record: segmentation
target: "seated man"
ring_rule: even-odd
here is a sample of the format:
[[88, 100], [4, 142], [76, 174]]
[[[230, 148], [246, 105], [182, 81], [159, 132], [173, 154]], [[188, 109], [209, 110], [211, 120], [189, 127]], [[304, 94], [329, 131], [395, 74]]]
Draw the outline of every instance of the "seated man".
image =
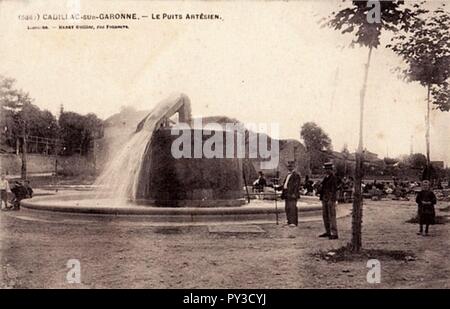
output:
[[304, 193], [307, 195], [313, 195], [314, 188], [313, 185], [314, 184], [312, 180], [310, 180], [308, 175], [305, 176], [305, 181], [304, 186], [303, 186], [306, 192]]
[[382, 192], [378, 188], [374, 187], [373, 186], [369, 193], [371, 197], [371, 198], [373, 201], [377, 201], [381, 200]]
[[14, 184], [13, 188], [11, 188], [11, 192], [14, 194], [13, 205], [13, 210], [19, 210], [20, 208], [20, 201], [27, 198], [29, 194], [29, 192], [27, 189], [21, 182], [17, 181]]
[[264, 187], [268, 186], [267, 185], [267, 182], [262, 171], [259, 171], [258, 175], [259, 173], [258, 179], [256, 179], [253, 183], [253, 190], [260, 193], [260, 192], [264, 192]]
[[32, 198], [33, 196], [33, 190], [30, 184], [30, 181], [29, 180], [25, 180], [24, 182], [24, 186], [27, 191], [27, 195], [26, 198]]

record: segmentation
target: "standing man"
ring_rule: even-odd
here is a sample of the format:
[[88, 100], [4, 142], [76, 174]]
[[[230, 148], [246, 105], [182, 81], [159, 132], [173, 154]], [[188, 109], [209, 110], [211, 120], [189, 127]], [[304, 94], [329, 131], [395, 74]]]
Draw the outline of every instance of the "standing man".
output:
[[1, 173], [0, 179], [0, 208], [2, 208], [3, 209], [1, 205], [4, 203], [5, 204], [5, 208], [4, 209], [9, 209], [8, 204], [8, 192], [11, 192], [8, 180], [7, 181], [6, 177], [4, 173]]
[[324, 164], [324, 168], [327, 174], [323, 180], [321, 186], [319, 193], [322, 203], [323, 219], [326, 233], [319, 235], [319, 237], [329, 237], [329, 239], [338, 239], [338, 235], [336, 217], [336, 209], [337, 183], [337, 179], [333, 171], [333, 164], [329, 162]]
[[284, 181], [281, 187], [282, 191], [281, 198], [285, 200], [285, 209], [287, 220], [287, 224], [291, 227], [296, 227], [298, 224], [298, 216], [297, 201], [299, 198], [299, 194], [301, 179], [299, 174], [295, 170], [295, 162], [290, 161], [287, 166], [289, 172]]

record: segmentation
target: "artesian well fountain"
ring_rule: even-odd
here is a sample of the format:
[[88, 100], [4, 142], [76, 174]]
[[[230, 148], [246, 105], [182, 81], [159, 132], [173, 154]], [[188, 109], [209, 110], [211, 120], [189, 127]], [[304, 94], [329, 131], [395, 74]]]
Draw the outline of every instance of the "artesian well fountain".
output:
[[[177, 135], [172, 134], [172, 119], [178, 115], [178, 122], [193, 125], [189, 97], [178, 93], [159, 103], [138, 125], [136, 130], [106, 165], [102, 173], [94, 183], [93, 190], [89, 192], [67, 193], [61, 192], [55, 195], [41, 196], [23, 201], [23, 207], [36, 210], [98, 214], [146, 215], [151, 220], [166, 221], [192, 221], [213, 220], [238, 221], [267, 220], [274, 221], [277, 213], [284, 213], [284, 208], [280, 202], [268, 201], [247, 202], [243, 171], [243, 160], [237, 156], [222, 158], [206, 158], [205, 156], [189, 158], [174, 158], [171, 148]], [[226, 144], [227, 138], [236, 138], [235, 133], [231, 134], [224, 129], [217, 128], [208, 134], [201, 132], [204, 128], [192, 128], [191, 148], [194, 149], [194, 136], [201, 136], [201, 144], [205, 143], [211, 134], [223, 134], [222, 139]], [[316, 200], [312, 202], [299, 202], [299, 211], [317, 215], [321, 208]]]

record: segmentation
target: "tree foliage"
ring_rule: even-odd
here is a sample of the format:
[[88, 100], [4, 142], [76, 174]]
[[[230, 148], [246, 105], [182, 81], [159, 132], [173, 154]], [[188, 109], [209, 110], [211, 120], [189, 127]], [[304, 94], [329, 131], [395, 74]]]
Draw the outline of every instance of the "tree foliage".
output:
[[28, 94], [19, 89], [15, 88], [15, 80], [10, 78], [5, 77], [0, 74], [0, 105], [2, 109], [2, 114], [4, 113], [8, 114], [8, 112], [18, 114], [22, 109], [25, 105], [29, 105], [32, 101]]
[[16, 88], [14, 79], [8, 78], [0, 75], [0, 105], [1, 111], [0, 124], [2, 131], [2, 142], [11, 147], [15, 147], [18, 140], [23, 138], [23, 131], [24, 126], [26, 136], [35, 136], [45, 138], [61, 139], [65, 150], [61, 153], [70, 155], [74, 153], [87, 154], [94, 138], [99, 138], [103, 136], [103, 122], [94, 114], [81, 115], [73, 112], [65, 112], [61, 106], [59, 123], [54, 115], [49, 110], [42, 110], [37, 106], [32, 104], [32, 100], [28, 94]]
[[328, 151], [332, 150], [331, 140], [325, 131], [314, 122], [307, 122], [302, 126], [300, 134], [305, 144], [307, 151], [323, 151], [328, 150]]
[[439, 110], [444, 111], [450, 111], [450, 91], [449, 82], [446, 81], [440, 85], [435, 85], [431, 88], [432, 104], [436, 106]]
[[0, 122], [3, 132], [4, 142], [13, 148], [16, 144], [17, 140], [22, 138], [24, 125], [25, 129], [25, 133], [27, 136], [31, 135], [36, 136], [52, 138], [56, 137], [57, 131], [57, 125], [56, 118], [47, 110], [42, 110], [37, 106], [32, 104], [32, 100], [27, 93], [15, 88], [15, 80], [0, 76], [0, 97], [1, 115]]
[[313, 171], [317, 169], [321, 168], [322, 164], [326, 161], [328, 157], [326, 153], [332, 150], [332, 145], [331, 140], [326, 132], [314, 122], [308, 122], [302, 125], [300, 135], [304, 142], [306, 149], [310, 155], [311, 164], [311, 168]]
[[59, 122], [60, 130], [60, 137], [63, 141], [64, 145], [64, 149], [63, 154], [70, 155], [77, 153], [84, 155], [88, 153], [91, 147], [92, 141], [96, 138], [102, 137], [103, 133], [103, 122], [94, 114], [81, 115], [73, 112], [63, 112], [60, 116]]
[[410, 166], [415, 169], [424, 169], [427, 165], [427, 159], [425, 155], [421, 153], [415, 153], [417, 154], [412, 154], [410, 157]]
[[[336, 30], [340, 30], [343, 34], [348, 33], [353, 34], [354, 38], [352, 45], [356, 44], [361, 46], [377, 48], [380, 44], [380, 37], [383, 30], [395, 31], [402, 30], [408, 30], [411, 26], [413, 20], [417, 12], [407, 7], [403, 7], [404, 1], [399, 1], [394, 0], [390, 1], [379, 1], [380, 12], [379, 17], [379, 22], [372, 22], [368, 15], [372, 14], [374, 8], [369, 1], [351, 1], [351, 5], [331, 14], [327, 19], [326, 25]], [[348, 5], [349, 1], [344, 1], [344, 5]]]
[[430, 87], [432, 99], [431, 100], [436, 107], [444, 111], [450, 110], [449, 93], [450, 63], [450, 13], [445, 9], [445, 5], [431, 12], [421, 9], [416, 16], [414, 24], [403, 33], [397, 35], [392, 38], [392, 44], [387, 45], [406, 62], [407, 66], [402, 71], [404, 78], [411, 82], [418, 82], [423, 86]]
[[401, 156], [399, 160], [403, 165], [406, 168], [411, 168], [419, 170], [423, 170], [427, 165], [427, 159], [425, 155], [421, 153], [416, 153], [414, 154]]

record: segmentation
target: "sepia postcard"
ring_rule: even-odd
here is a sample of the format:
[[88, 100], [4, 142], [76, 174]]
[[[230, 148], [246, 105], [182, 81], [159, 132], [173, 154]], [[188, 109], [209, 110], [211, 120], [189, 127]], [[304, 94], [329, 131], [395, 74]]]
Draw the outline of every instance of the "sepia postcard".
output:
[[[209, 1], [66, 0], [58, 1], [0, 1], [0, 195], [0, 287], [4, 289], [114, 289], [185, 289], [177, 300], [179, 304], [227, 305], [252, 304], [264, 307], [271, 301], [267, 289], [362, 289], [450, 288], [450, 13], [448, 1], [391, 0]], [[259, 289], [219, 294], [204, 289]]]

